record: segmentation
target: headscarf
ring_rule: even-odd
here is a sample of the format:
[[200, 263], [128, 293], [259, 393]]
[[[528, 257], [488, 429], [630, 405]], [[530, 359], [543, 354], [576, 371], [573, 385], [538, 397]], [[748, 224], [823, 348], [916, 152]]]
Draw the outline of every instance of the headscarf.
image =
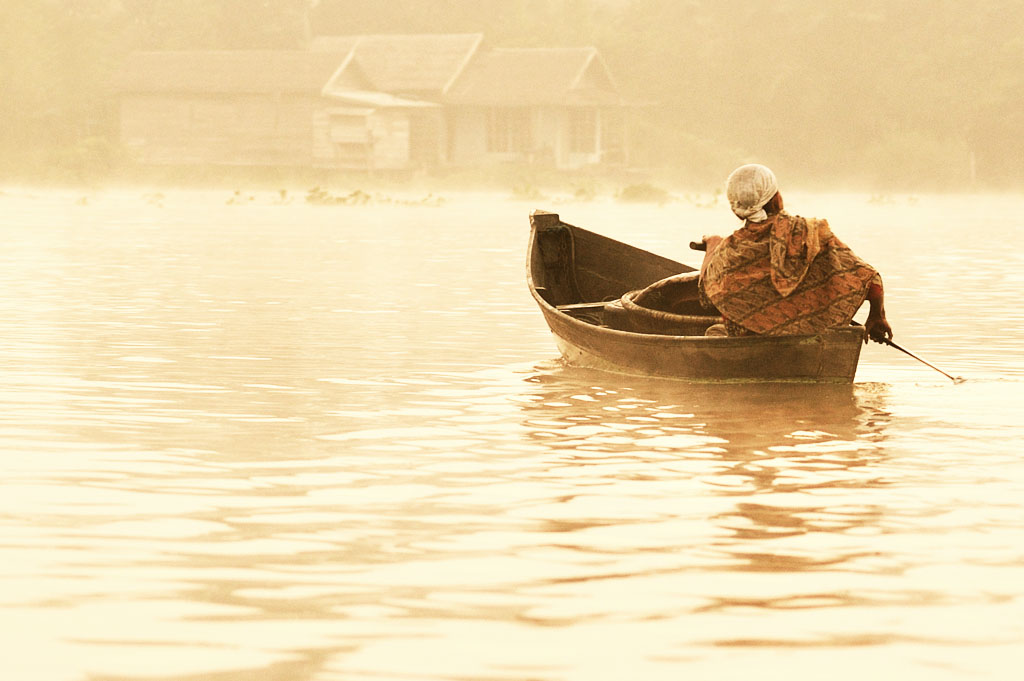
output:
[[767, 217], [767, 213], [763, 208], [778, 191], [776, 179], [772, 171], [765, 166], [758, 164], [747, 164], [735, 169], [729, 176], [727, 180], [726, 194], [732, 210], [739, 218], [755, 222], [763, 222]]

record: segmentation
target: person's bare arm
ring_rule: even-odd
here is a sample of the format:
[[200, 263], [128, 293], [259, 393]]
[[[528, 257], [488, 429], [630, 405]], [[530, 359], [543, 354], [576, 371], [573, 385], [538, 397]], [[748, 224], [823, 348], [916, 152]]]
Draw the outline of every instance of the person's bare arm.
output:
[[893, 331], [886, 318], [884, 306], [884, 291], [881, 283], [872, 283], [868, 291], [867, 299], [870, 306], [868, 316], [865, 323], [865, 335], [864, 342], [867, 343], [869, 339], [881, 343], [893, 337]]

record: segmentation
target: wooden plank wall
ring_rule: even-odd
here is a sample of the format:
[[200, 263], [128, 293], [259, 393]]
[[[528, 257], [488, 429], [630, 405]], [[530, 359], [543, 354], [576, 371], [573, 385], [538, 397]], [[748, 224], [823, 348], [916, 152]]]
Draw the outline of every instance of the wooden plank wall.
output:
[[322, 105], [318, 97], [261, 96], [257, 95], [202, 96], [130, 95], [123, 98], [121, 104], [121, 140], [139, 162], [153, 164], [303, 165], [311, 165], [313, 161], [313, 114]]
[[123, 98], [121, 105], [121, 140], [139, 162], [145, 164], [288, 165], [370, 169], [403, 169], [410, 164], [410, 121], [408, 112], [397, 110], [367, 111], [364, 120], [365, 150], [358, 154], [347, 153], [333, 136], [337, 133], [330, 112], [332, 108], [319, 97], [257, 96], [203, 96], [129, 95]]

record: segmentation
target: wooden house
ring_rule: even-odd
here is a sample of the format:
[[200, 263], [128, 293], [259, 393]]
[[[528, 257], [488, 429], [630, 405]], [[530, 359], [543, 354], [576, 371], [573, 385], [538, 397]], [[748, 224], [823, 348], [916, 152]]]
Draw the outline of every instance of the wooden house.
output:
[[312, 125], [316, 113], [324, 107], [322, 88], [349, 52], [251, 51], [226, 51], [138, 52], [131, 55], [119, 77], [121, 143], [140, 163], [187, 165], [310, 165], [314, 162]]
[[441, 166], [478, 166], [504, 162], [548, 164], [561, 169], [624, 161], [623, 105], [609, 71], [595, 48], [518, 49], [483, 49], [481, 34], [326, 36], [314, 39], [308, 51], [271, 51], [140, 52], [132, 55], [119, 79], [121, 142], [143, 164], [291, 165], [357, 169], [400, 169]]

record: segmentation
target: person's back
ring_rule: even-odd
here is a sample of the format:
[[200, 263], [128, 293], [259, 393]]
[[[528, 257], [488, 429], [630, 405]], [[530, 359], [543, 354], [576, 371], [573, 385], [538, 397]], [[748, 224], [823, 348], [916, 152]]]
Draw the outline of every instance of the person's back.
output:
[[742, 227], [727, 238], [706, 237], [707, 252], [701, 270], [701, 291], [723, 315], [729, 335], [784, 335], [817, 333], [826, 329], [848, 325], [866, 298], [872, 307], [866, 322], [866, 336], [878, 340], [892, 337], [892, 331], [885, 317], [883, 291], [880, 275], [833, 235], [826, 220], [807, 219], [785, 213], [773, 172], [763, 166], [751, 163], [736, 169], [727, 179], [727, 193], [733, 213], [745, 221]]

